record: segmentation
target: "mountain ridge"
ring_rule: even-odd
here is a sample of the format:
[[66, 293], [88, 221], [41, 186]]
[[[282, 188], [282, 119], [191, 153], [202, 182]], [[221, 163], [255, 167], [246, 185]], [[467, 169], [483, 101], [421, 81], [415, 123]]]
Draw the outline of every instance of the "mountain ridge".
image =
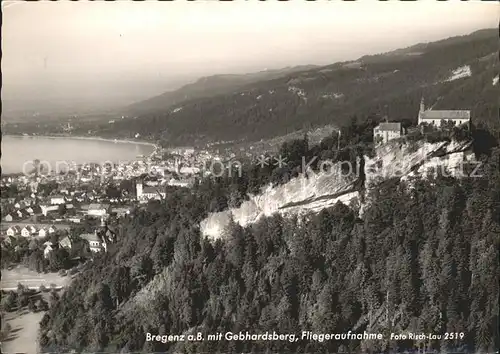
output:
[[240, 74], [216, 74], [208, 76], [204, 76], [191, 83], [186, 84], [175, 90], [168, 91], [148, 99], [131, 104], [125, 108], [125, 112], [133, 114], [143, 113], [153, 111], [157, 109], [168, 109], [173, 106], [192, 99], [208, 97], [233, 91], [245, 85], [250, 84], [256, 81], [275, 78], [295, 72], [311, 69], [318, 66], [314, 65], [301, 65], [297, 66], [290, 66], [279, 69], [265, 70], [250, 73]]
[[[341, 62], [306, 70], [299, 71], [274, 78], [239, 85], [234, 89], [223, 86], [223, 93], [213, 91], [214, 95], [190, 99], [158, 111], [140, 114], [134, 119], [125, 119], [111, 126], [103, 123], [98, 130], [99, 134], [129, 138], [138, 134], [143, 137], [172, 144], [197, 144], [225, 140], [239, 140], [256, 141], [286, 134], [302, 129], [305, 123], [313, 127], [319, 127], [331, 124], [339, 126], [346, 123], [353, 115], [364, 119], [372, 115], [387, 116], [392, 120], [416, 122], [420, 99], [424, 96], [427, 104], [437, 109], [471, 109], [474, 122], [500, 130], [498, 115], [498, 86], [491, 82], [500, 68], [497, 56], [499, 45], [497, 29], [489, 29], [418, 46], [425, 49], [421, 54], [378, 58], [364, 56], [359, 61]], [[453, 78], [453, 73], [464, 66], [468, 75]]]

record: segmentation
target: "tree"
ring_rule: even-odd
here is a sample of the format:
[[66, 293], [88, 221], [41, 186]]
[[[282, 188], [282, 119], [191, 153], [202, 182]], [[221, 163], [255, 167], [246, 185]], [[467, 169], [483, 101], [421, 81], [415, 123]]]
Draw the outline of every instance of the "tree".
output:
[[18, 295], [17, 300], [17, 306], [19, 310], [27, 305], [28, 305], [29, 300], [29, 296], [28, 293], [25, 292]]
[[34, 303], [33, 299], [30, 298], [28, 302], [28, 310], [32, 312], [36, 312], [37, 308], [36, 309], [35, 302]]
[[54, 308], [57, 304], [60, 298], [59, 294], [54, 290], [52, 290], [50, 296], [50, 308]]
[[69, 252], [64, 248], [61, 247], [56, 249], [49, 253], [48, 259], [49, 263], [49, 268], [53, 271], [57, 271], [63, 269], [68, 269], [71, 265], [71, 261], [69, 256]]
[[12, 291], [10, 291], [6, 296], [2, 296], [1, 305], [3, 311], [10, 312], [13, 310], [16, 305], [17, 296], [15, 295], [17, 294]]
[[37, 301], [36, 306], [37, 310], [39, 311], [43, 311], [43, 312], [48, 310], [49, 309], [49, 305], [48, 305], [47, 301], [46, 301], [42, 298], [41, 298]]
[[65, 204], [59, 204], [58, 208], [58, 212], [60, 216], [64, 216], [67, 212], [67, 208]]
[[2, 319], [2, 327], [0, 333], [0, 341], [3, 341], [7, 339], [12, 329], [10, 323], [6, 323], [6, 321]]
[[[117, 186], [113, 185], [108, 185], [106, 188], [106, 196], [111, 199], [117, 198], [116, 199], [121, 197], [121, 192], [119, 188]], [[124, 187], [128, 188], [130, 186], [124, 185]]]

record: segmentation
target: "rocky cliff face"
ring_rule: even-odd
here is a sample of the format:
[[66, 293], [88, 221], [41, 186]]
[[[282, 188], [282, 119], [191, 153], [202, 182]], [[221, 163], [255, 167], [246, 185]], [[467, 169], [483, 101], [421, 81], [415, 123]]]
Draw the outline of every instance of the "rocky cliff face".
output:
[[460, 177], [463, 163], [473, 161], [474, 157], [472, 150], [472, 141], [458, 142], [454, 141], [448, 142], [429, 143], [421, 141], [410, 143], [403, 143], [396, 140], [394, 140], [376, 149], [374, 158], [369, 158], [365, 157], [365, 173], [366, 177], [364, 185], [368, 188], [379, 183], [388, 178], [399, 177], [404, 180], [411, 176], [419, 176], [425, 178], [431, 173], [447, 173], [451, 176]]
[[283, 185], [277, 186], [267, 186], [257, 195], [249, 195], [249, 200], [244, 202], [240, 207], [210, 214], [200, 225], [203, 234], [211, 239], [215, 239], [222, 236], [225, 228], [232, 219], [243, 227], [255, 222], [261, 217], [279, 213], [283, 215], [298, 215], [311, 212], [318, 212], [333, 205], [339, 201], [354, 208], [359, 209], [362, 205], [364, 188], [369, 188], [389, 178], [396, 177], [406, 179], [411, 176], [420, 176], [424, 179], [432, 170], [435, 174], [440, 167], [452, 176], [460, 177], [463, 163], [474, 159], [471, 148], [472, 142], [450, 142], [428, 143], [421, 141], [411, 143], [395, 140], [376, 149], [374, 157], [364, 157], [364, 163], [359, 163], [349, 171], [342, 171], [340, 163], [333, 164], [330, 169], [319, 173], [305, 169], [305, 173]]

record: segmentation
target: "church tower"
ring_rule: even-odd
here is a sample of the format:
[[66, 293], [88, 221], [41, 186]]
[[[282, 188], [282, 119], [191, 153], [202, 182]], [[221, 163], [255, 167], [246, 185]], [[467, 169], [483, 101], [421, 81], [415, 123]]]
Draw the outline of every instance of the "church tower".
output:
[[136, 186], [136, 198], [140, 200], [143, 194], [143, 186], [142, 181], [137, 181]]
[[420, 125], [422, 122], [422, 116], [425, 111], [425, 107], [424, 98], [423, 95], [421, 99], [420, 106], [418, 116], [418, 124]]

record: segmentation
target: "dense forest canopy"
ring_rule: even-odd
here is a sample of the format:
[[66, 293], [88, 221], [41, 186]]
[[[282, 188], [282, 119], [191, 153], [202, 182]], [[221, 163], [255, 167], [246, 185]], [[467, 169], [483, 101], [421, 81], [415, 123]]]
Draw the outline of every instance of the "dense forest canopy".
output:
[[[500, 153], [498, 148], [489, 149], [488, 154], [478, 156], [483, 163], [482, 177], [458, 179], [441, 176], [404, 182], [393, 178], [369, 190], [362, 218], [355, 211], [340, 203], [317, 214], [288, 218], [276, 215], [244, 228], [232, 222], [222, 239], [212, 242], [202, 237], [198, 225], [211, 212], [230, 207], [231, 195], [245, 195], [260, 181], [272, 182], [274, 178], [282, 178], [288, 172], [277, 169], [261, 169], [259, 179], [205, 179], [194, 190], [180, 190], [168, 194], [166, 200], [153, 202], [124, 220], [117, 243], [109, 246], [109, 252], [97, 256], [44, 317], [41, 324], [40, 344], [45, 351], [76, 350], [80, 351], [147, 352], [336, 352], [343, 351], [360, 352], [401, 351], [418, 347], [446, 352], [461, 350], [472, 352], [491, 352], [500, 345], [498, 334], [498, 252], [500, 228]], [[176, 342], [146, 341], [146, 333], [154, 335], [209, 334], [230, 332], [273, 333], [300, 333], [305, 330], [320, 333], [370, 332], [383, 334], [384, 340], [284, 341], [200, 341]], [[336, 152], [333, 137], [319, 146], [308, 146], [307, 139], [283, 145], [282, 151], [291, 157], [316, 150]], [[464, 333], [463, 339], [393, 341], [388, 334], [406, 332], [422, 333]], [[351, 122], [350, 134], [344, 131], [348, 144], [363, 143], [370, 123], [357, 124]], [[355, 155], [365, 153], [361, 148]]]

